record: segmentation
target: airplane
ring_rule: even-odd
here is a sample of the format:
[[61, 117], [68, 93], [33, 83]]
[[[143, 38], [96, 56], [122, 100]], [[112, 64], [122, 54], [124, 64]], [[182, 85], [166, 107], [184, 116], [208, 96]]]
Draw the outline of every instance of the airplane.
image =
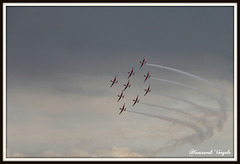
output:
[[134, 103], [132, 106], [133, 106], [137, 103], [138, 103], [140, 99], [138, 98], [138, 94], [136, 98], [137, 99], [133, 99]]
[[117, 81], [117, 76], [115, 76], [114, 80], [110, 80], [110, 82], [112, 82], [111, 86], [109, 87], [111, 87], [116, 83], [117, 85], [118, 79]]
[[129, 76], [128, 75], [128, 79], [133, 75], [136, 73], [132, 70], [135, 68], [132, 68], [131, 72], [128, 72]]
[[149, 70], [148, 72], [145, 76], [144, 74], [145, 79], [144, 82], [149, 78], [151, 77], [150, 72], [149, 74]]
[[[119, 114], [119, 115], [124, 111], [126, 111], [125, 102], [122, 108], [118, 108], [121, 110]], [[124, 109], [124, 107], [125, 107], [125, 108]]]
[[126, 87], [130, 87], [131, 86], [130, 81], [130, 79], [127, 84], [124, 84], [125, 87], [123, 91], [124, 91], [128, 88]]
[[144, 96], [149, 92], [151, 91], [150, 86], [149, 84], [149, 87], [146, 89], [144, 90], [147, 92], [145, 92]]
[[117, 95], [119, 98], [117, 102], [122, 98], [124, 98], [125, 95], [123, 95], [123, 90], [122, 93], [119, 95]]
[[141, 65], [140, 68], [145, 64], [146, 64], [146, 61], [144, 56], [144, 58], [141, 62], [140, 60]]

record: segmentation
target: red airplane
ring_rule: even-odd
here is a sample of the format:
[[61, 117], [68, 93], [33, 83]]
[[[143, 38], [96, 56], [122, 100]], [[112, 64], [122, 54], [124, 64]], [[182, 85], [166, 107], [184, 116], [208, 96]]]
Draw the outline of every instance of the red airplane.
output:
[[130, 79], [127, 84], [124, 84], [125, 87], [123, 91], [124, 91], [128, 88], [126, 87], [130, 87], [131, 86], [130, 81]]
[[146, 64], [146, 61], [144, 56], [144, 58], [141, 62], [140, 60], [141, 65], [140, 68], [145, 64]]
[[[125, 102], [122, 108], [118, 108], [121, 110], [119, 114], [119, 115], [124, 111], [126, 111]], [[124, 107], [125, 107], [125, 108], [124, 109]]]
[[118, 79], [117, 81], [117, 76], [115, 76], [114, 80], [110, 80], [110, 82], [112, 82], [111, 86], [109, 87], [111, 87], [116, 83], [117, 85]]
[[138, 94], [136, 98], [137, 99], [133, 99], [134, 103], [132, 106], [134, 106], [137, 102], [138, 104], [140, 99], [138, 97]]
[[150, 72], [149, 74], [149, 70], [147, 74], [148, 75], [144, 75], [145, 79], [144, 82], [149, 78], [151, 77]]
[[135, 68], [132, 68], [131, 72], [128, 72], [129, 76], [128, 75], [128, 79], [133, 75], [136, 73], [132, 70]]
[[149, 87], [146, 89], [144, 90], [147, 92], [145, 92], [144, 96], [149, 92], [151, 91], [150, 86], [149, 84]]
[[117, 102], [122, 98], [124, 98], [125, 95], [123, 95], [123, 90], [122, 93], [119, 95], [117, 95], [119, 98]]

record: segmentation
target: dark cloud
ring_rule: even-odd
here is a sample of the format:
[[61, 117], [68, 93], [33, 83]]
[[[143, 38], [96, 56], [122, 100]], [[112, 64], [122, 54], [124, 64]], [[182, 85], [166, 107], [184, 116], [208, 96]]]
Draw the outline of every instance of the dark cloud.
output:
[[221, 64], [230, 65], [227, 70], [231, 69], [233, 57], [233, 7], [7, 7], [7, 64], [8, 74], [27, 76], [29, 78], [35, 76], [55, 76], [58, 74], [69, 74], [73, 73], [88, 74], [106, 74], [121, 67], [130, 65], [128, 61], [140, 57], [145, 56], [149, 59], [170, 64], [174, 59], [178, 63], [185, 63], [187, 59], [192, 62], [191, 67], [198, 63], [200, 59], [206, 61], [208, 65], [214, 62], [215, 58], [222, 58], [227, 59], [222, 62], [214, 65], [215, 69], [221, 69]]

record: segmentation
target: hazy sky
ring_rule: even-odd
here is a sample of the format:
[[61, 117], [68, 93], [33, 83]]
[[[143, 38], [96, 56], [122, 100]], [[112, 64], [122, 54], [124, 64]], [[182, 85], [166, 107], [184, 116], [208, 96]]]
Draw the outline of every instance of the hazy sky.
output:
[[[189, 150], [194, 149], [201, 151], [219, 150], [232, 152], [229, 156], [233, 156], [233, 7], [7, 7], [7, 148], [9, 157], [17, 157], [21, 156], [30, 157], [189, 157]], [[224, 88], [224, 95], [220, 90], [193, 78], [178, 73], [147, 65], [139, 70], [140, 60], [145, 56], [147, 62], [175, 68], [198, 76], [220, 85]], [[132, 86], [124, 92], [125, 98], [117, 102], [117, 94], [121, 93], [123, 86], [127, 81], [128, 72], [133, 66], [136, 72], [131, 79]], [[144, 75], [149, 70], [153, 77], [178, 82], [198, 89], [198, 91], [158, 80], [150, 79], [144, 84]], [[125, 102], [128, 111], [140, 112], [148, 115], [124, 112], [119, 116], [119, 109]], [[132, 108], [132, 100], [138, 93], [141, 101]], [[118, 76], [119, 83], [110, 88], [110, 80]], [[144, 90], [150, 84], [153, 90], [147, 96], [143, 96]], [[162, 93], [182, 99], [187, 101], [181, 101], [170, 97], [156, 94]]]

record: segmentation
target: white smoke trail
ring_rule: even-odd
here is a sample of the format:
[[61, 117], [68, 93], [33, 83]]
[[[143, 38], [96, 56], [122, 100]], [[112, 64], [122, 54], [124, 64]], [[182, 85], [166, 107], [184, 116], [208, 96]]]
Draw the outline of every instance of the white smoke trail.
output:
[[171, 110], [179, 113], [192, 119], [187, 121], [185, 120], [181, 120], [185, 118], [177, 119], [173, 118], [164, 116], [158, 116], [151, 114], [144, 113], [132, 111], [127, 111], [130, 112], [135, 113], [143, 115], [160, 119], [188, 127], [194, 131], [195, 133], [183, 136], [182, 138], [175, 138], [170, 141], [164, 146], [152, 152], [158, 153], [162, 151], [170, 150], [174, 150], [178, 146], [188, 143], [193, 144], [201, 144], [204, 140], [213, 136], [215, 130], [222, 130], [223, 125], [227, 118], [226, 110], [227, 104], [225, 97], [225, 93], [223, 87], [215, 84], [205, 79], [195, 75], [173, 68], [163, 66], [154, 64], [147, 64], [146, 65], [157, 67], [165, 69], [179, 73], [200, 81], [212, 86], [222, 91], [221, 97], [214, 96], [202, 91], [197, 88], [181, 83], [164, 79], [152, 77], [150, 78], [157, 80], [177, 85], [194, 90], [198, 92], [206, 95], [216, 99], [219, 104], [220, 111], [214, 110], [208, 107], [203, 106], [187, 100], [170, 95], [153, 91], [151, 93], [159, 95], [164, 96], [187, 103], [192, 105], [199, 111], [204, 113], [204, 116], [197, 117], [189, 113], [180, 110], [159, 105], [150, 104], [141, 102], [139, 103], [145, 105]]
[[127, 111], [129, 112], [143, 115], [160, 119], [174, 123], [179, 125], [179, 124], [189, 128], [193, 130], [195, 133], [191, 134], [193, 135], [185, 136], [183, 137], [178, 139], [174, 139], [170, 141], [161, 148], [151, 151], [151, 155], [153, 153], [159, 153], [162, 151], [174, 150], [177, 146], [180, 146], [187, 143], [193, 144], [193, 145], [202, 143], [204, 140], [209, 138], [213, 136], [214, 132], [214, 128], [208, 125], [206, 121], [206, 123], [202, 123], [203, 127], [205, 130], [205, 131], [199, 126], [194, 122], [183, 121], [181, 120], [169, 117], [159, 116], [154, 115], [145, 113], [132, 111]]
[[204, 107], [200, 105], [194, 103], [190, 101], [173, 96], [166, 94], [161, 93], [153, 91], [151, 93], [159, 95], [164, 96], [175, 99], [181, 101], [185, 102], [192, 105], [196, 107], [195, 109], [201, 112], [204, 112], [206, 116], [211, 117], [217, 117], [217, 129], [220, 130], [223, 128], [223, 125], [226, 119], [227, 119], [227, 115], [225, 110], [226, 104], [225, 100], [221, 99], [219, 99], [219, 103], [221, 107], [221, 111], [219, 112], [213, 110], [207, 107]]
[[216, 113], [215, 111], [209, 108], [199, 105], [187, 100], [180, 98], [170, 95], [166, 94], [153, 91], [151, 93], [167, 97], [181, 101], [185, 102], [186, 103], [190, 104], [198, 108], [195, 109], [202, 111], [204, 110], [204, 111], [208, 113], [206, 114], [210, 114], [212, 115]]
[[178, 109], [166, 107], [161, 105], [157, 105], [141, 102], [138, 103], [141, 104], [154, 107], [159, 108], [160, 108], [176, 112], [183, 115], [188, 117], [193, 120], [196, 120], [198, 122], [205, 123], [206, 121], [207, 120], [196, 117], [189, 113], [182, 111]]
[[215, 87], [219, 89], [223, 87], [220, 87], [220, 86], [213, 83], [205, 79], [193, 74], [183, 71], [173, 68], [160, 65], [147, 63], [145, 64], [149, 66], [157, 67], [169, 70], [185, 75], [193, 78], [197, 80], [199, 80], [205, 83]]
[[171, 117], [158, 116], [145, 113], [144, 113], [133, 111], [125, 110], [128, 112], [135, 113], [147, 116], [156, 118], [171, 122], [179, 124], [186, 126], [190, 128], [199, 134], [199, 137], [202, 142], [203, 140], [205, 136], [205, 135], [202, 129], [196, 125], [190, 122], [178, 120], [179, 119], [169, 118]]
[[[220, 109], [220, 111], [216, 112], [208, 108], [202, 107], [190, 101], [175, 97], [170, 95], [164, 94], [159, 94], [165, 96], [175, 99], [182, 101], [183, 101], [201, 109], [200, 111], [205, 112], [207, 112], [206, 117], [204, 116], [200, 118], [198, 118], [188, 113], [187, 112], [179, 111], [178, 112], [183, 114], [187, 114], [186, 116], [192, 117], [192, 119], [196, 119], [201, 124], [196, 124], [196, 122], [188, 122], [167, 117], [161, 116], [157, 116], [155, 115], [138, 112], [132, 112], [134, 113], [141, 114], [146, 116], [153, 117], [180, 124], [193, 129], [196, 132], [190, 135], [187, 135], [181, 138], [176, 138], [169, 141], [168, 143], [156, 150], [151, 151], [152, 154], [156, 153], [157, 154], [163, 151], [171, 151], [175, 149], [178, 146], [189, 143], [194, 145], [202, 143], [204, 140], [209, 138], [213, 136], [215, 130], [221, 130], [225, 121], [227, 117], [225, 110], [227, 104], [226, 104], [224, 96], [224, 91], [222, 94], [222, 99], [219, 99]], [[141, 102], [139, 103], [143, 104], [156, 107], [161, 107], [165, 109], [172, 110], [176, 111], [178, 109], [174, 109], [166, 107], [159, 105], [155, 105]]]
[[[194, 123], [180, 120], [168, 117], [152, 115], [150, 114], [138, 112], [132, 111], [127, 111], [129, 112], [143, 115], [160, 119], [174, 123], [182, 125], [191, 129], [195, 132], [194, 134], [190, 136], [184, 137], [181, 139], [175, 141], [172, 145], [164, 146], [164, 148], [160, 148], [165, 151], [167, 150], [165, 149], [175, 149], [176, 146], [181, 145], [185, 143], [197, 144], [201, 143], [206, 139], [212, 136], [213, 134], [213, 132], [211, 130], [207, 129], [206, 133], [202, 128], [198, 126]], [[161, 150], [157, 150], [158, 153]]]
[[[223, 86], [217, 85], [207, 80], [195, 75], [173, 68], [163, 66], [154, 64], [148, 64], [147, 62], [147, 65], [151, 66], [158, 67], [166, 69], [173, 71], [189, 76], [206, 83], [220, 89], [221, 93], [221, 97], [220, 98], [214, 97], [211, 95], [207, 95], [217, 100], [220, 106], [220, 111], [222, 112], [214, 112], [214, 114], [218, 114], [218, 129], [221, 130], [225, 121], [226, 121], [227, 117], [226, 109], [227, 105], [227, 103], [225, 97], [225, 91]], [[190, 104], [194, 106], [199, 107], [203, 109], [205, 109], [205, 111], [210, 110], [213, 112], [214, 111], [208, 108], [204, 107], [203, 107], [194, 103], [189, 101], [165, 94], [155, 93], [160, 95], [170, 97]], [[153, 79], [159, 80], [167, 82], [181, 86], [190, 88], [194, 90], [202, 92], [198, 89], [194, 87], [189, 86], [178, 82], [162, 79], [151, 77]], [[205, 91], [204, 94], [206, 93]]]
[[208, 107], [202, 106], [187, 100], [170, 95], [153, 91], [151, 91], [151, 93], [167, 97], [181, 101], [192, 105], [196, 107], [195, 109], [201, 112], [203, 112], [203, 110], [207, 117], [208, 116], [216, 117], [217, 115], [217, 127], [216, 127], [219, 131], [222, 130], [224, 122], [226, 121], [227, 117], [226, 109], [227, 105], [227, 103], [225, 99], [225, 92], [222, 88], [222, 93], [221, 98], [218, 99], [218, 102], [220, 106], [220, 111], [216, 111]]
[[200, 93], [215, 99], [216, 99], [218, 98], [214, 97], [211, 95], [207, 93], [202, 91], [202, 90], [199, 89], [185, 84], [174, 81], [166, 80], [167, 79], [156, 78], [151, 76], [150, 79], [158, 80], [161, 81], [173, 84], [187, 88], [194, 90]]
[[[173, 111], [181, 114], [188, 117], [193, 121], [201, 124], [202, 126], [202, 127], [206, 128], [206, 136], [211, 136], [213, 135], [214, 127], [207, 122], [207, 119], [209, 118], [203, 118], [205, 117], [199, 118], [201, 117], [196, 117], [193, 115], [189, 113], [173, 108], [166, 107], [161, 105], [157, 105], [141, 102], [138, 103], [150, 106], [164, 109]], [[211, 117], [213, 116], [211, 115], [207, 115]], [[215, 118], [218, 115], [214, 115]]]
[[218, 100], [220, 107], [220, 112], [216, 113], [218, 114], [219, 121], [218, 122], [218, 129], [219, 131], [222, 130], [224, 122], [226, 121], [227, 117], [226, 109], [227, 105], [227, 103], [225, 97], [225, 91], [222, 87], [221, 99], [219, 99], [219, 102]]

